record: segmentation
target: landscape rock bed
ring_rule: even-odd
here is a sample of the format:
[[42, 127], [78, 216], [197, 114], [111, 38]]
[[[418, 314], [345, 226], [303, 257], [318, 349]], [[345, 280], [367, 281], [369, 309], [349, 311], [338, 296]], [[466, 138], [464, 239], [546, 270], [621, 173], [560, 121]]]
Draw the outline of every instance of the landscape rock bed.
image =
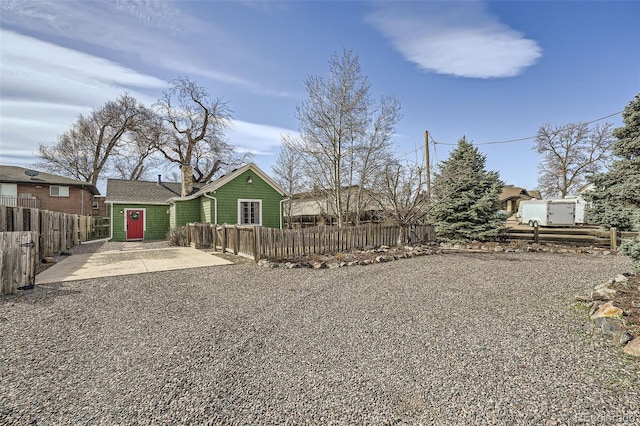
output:
[[355, 250], [333, 254], [316, 254], [275, 260], [271, 259], [261, 259], [257, 265], [269, 268], [283, 267], [288, 269], [303, 268], [321, 269], [350, 266], [363, 266], [428, 255], [450, 253], [537, 253], [582, 254], [602, 256], [617, 255], [617, 252], [595, 247], [579, 247], [551, 244], [538, 244], [514, 243], [508, 244], [471, 242], [466, 244], [442, 243], [430, 243], [418, 245], [398, 247], [380, 246], [375, 246], [366, 247], [361, 250]]
[[618, 274], [616, 277], [598, 285], [587, 295], [577, 295], [575, 299], [589, 309], [589, 316], [604, 335], [608, 337], [612, 345], [622, 347], [625, 353], [640, 358], [640, 275]]
[[576, 424], [583, 420], [622, 419], [630, 425], [640, 421], [640, 367], [608, 344], [594, 323], [585, 320], [583, 311], [575, 310], [574, 294], [583, 294], [631, 267], [627, 257], [563, 253], [502, 253], [495, 255], [462, 251], [455, 255], [423, 256], [361, 268], [293, 269], [268, 269], [249, 264], [123, 276], [45, 285], [0, 300], [0, 424], [90, 425], [135, 424], [522, 424]]

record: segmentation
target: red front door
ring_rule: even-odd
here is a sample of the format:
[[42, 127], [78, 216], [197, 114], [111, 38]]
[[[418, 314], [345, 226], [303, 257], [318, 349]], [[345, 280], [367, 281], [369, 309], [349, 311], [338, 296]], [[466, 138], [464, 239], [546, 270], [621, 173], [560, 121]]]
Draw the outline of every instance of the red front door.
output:
[[134, 209], [130, 209], [126, 211], [126, 240], [140, 240], [144, 238], [144, 210]]

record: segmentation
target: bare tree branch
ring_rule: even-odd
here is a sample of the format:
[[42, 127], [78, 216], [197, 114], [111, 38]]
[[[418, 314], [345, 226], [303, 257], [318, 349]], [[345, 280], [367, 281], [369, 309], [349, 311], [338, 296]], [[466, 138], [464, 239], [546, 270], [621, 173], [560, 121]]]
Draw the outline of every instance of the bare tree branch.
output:
[[181, 171], [182, 189], [182, 196], [192, 193], [194, 182], [207, 182], [226, 165], [236, 166], [250, 158], [250, 154], [238, 154], [233, 146], [224, 141], [224, 134], [231, 126], [231, 115], [227, 103], [220, 98], [211, 98], [205, 88], [199, 86], [184, 76], [171, 81], [171, 86], [154, 105], [155, 110], [165, 123], [166, 137], [162, 138], [156, 147], [167, 161], [178, 165]]
[[131, 144], [143, 146], [150, 142], [142, 137], [144, 128], [153, 120], [153, 113], [135, 98], [125, 93], [114, 101], [110, 101], [100, 108], [95, 109], [87, 116], [80, 115], [77, 121], [73, 124], [71, 129], [61, 135], [56, 143], [51, 146], [41, 144], [39, 150], [40, 160], [37, 165], [48, 171], [95, 184], [104, 172], [108, 170], [119, 154], [119, 150]]
[[346, 220], [358, 221], [367, 198], [363, 189], [374, 185], [391, 153], [391, 139], [394, 127], [400, 117], [400, 103], [393, 98], [383, 98], [379, 106], [371, 98], [369, 80], [361, 72], [358, 56], [350, 51], [345, 51], [341, 57], [334, 53], [330, 60], [329, 76], [325, 79], [315, 76], [308, 77], [305, 82], [308, 97], [296, 110], [300, 134], [289, 139], [288, 144], [299, 156], [302, 167], [317, 191], [321, 191], [332, 200], [331, 204], [340, 227]]
[[612, 136], [611, 124], [607, 123], [597, 125], [591, 129], [585, 124], [571, 124], [559, 127], [553, 127], [548, 124], [544, 125], [539, 129], [534, 148], [542, 157], [539, 167], [539, 188], [546, 197], [563, 197], [575, 193], [586, 184], [586, 177], [603, 169], [609, 161], [614, 140]]

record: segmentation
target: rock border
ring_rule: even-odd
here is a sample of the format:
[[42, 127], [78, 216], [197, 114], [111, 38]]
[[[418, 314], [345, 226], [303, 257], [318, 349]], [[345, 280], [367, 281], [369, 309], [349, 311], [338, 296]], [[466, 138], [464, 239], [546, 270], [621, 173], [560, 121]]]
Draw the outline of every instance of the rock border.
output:
[[569, 253], [595, 255], [617, 255], [617, 252], [594, 247], [573, 247], [549, 244], [515, 244], [504, 245], [497, 243], [486, 243], [472, 242], [467, 244], [439, 243], [418, 244], [413, 246], [391, 247], [385, 245], [365, 247], [361, 250], [354, 250], [334, 255], [322, 254], [304, 256], [281, 261], [274, 261], [267, 259], [260, 259], [257, 264], [262, 267], [273, 268], [281, 267], [289, 269], [299, 268], [322, 269], [351, 266], [364, 266], [427, 255], [454, 253], [550, 253], [565, 254]]
[[608, 338], [610, 343], [615, 346], [621, 347], [624, 353], [635, 357], [640, 358], [640, 336], [634, 336], [632, 331], [625, 319], [626, 314], [623, 309], [616, 305], [615, 298], [617, 291], [612, 287], [616, 284], [627, 282], [630, 276], [629, 274], [619, 274], [614, 278], [610, 279], [607, 283], [599, 284], [586, 296], [580, 295], [574, 296], [578, 303], [589, 308], [589, 313], [588, 317], [595, 322], [596, 327]]

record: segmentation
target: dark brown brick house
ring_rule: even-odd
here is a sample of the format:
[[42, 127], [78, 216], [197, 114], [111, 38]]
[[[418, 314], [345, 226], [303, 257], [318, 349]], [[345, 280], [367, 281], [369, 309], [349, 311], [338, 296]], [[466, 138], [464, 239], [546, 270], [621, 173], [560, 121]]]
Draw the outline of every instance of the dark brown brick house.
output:
[[536, 190], [531, 190], [527, 191], [526, 189], [510, 185], [504, 186], [500, 195], [499, 194], [500, 209], [510, 214], [517, 212], [520, 201], [535, 199], [541, 199], [540, 193]]
[[99, 195], [99, 191], [95, 185], [77, 180], [15, 166], [0, 166], [0, 205], [27, 207], [87, 216], [99, 216], [104, 213], [99, 210], [100, 204], [94, 197]]

